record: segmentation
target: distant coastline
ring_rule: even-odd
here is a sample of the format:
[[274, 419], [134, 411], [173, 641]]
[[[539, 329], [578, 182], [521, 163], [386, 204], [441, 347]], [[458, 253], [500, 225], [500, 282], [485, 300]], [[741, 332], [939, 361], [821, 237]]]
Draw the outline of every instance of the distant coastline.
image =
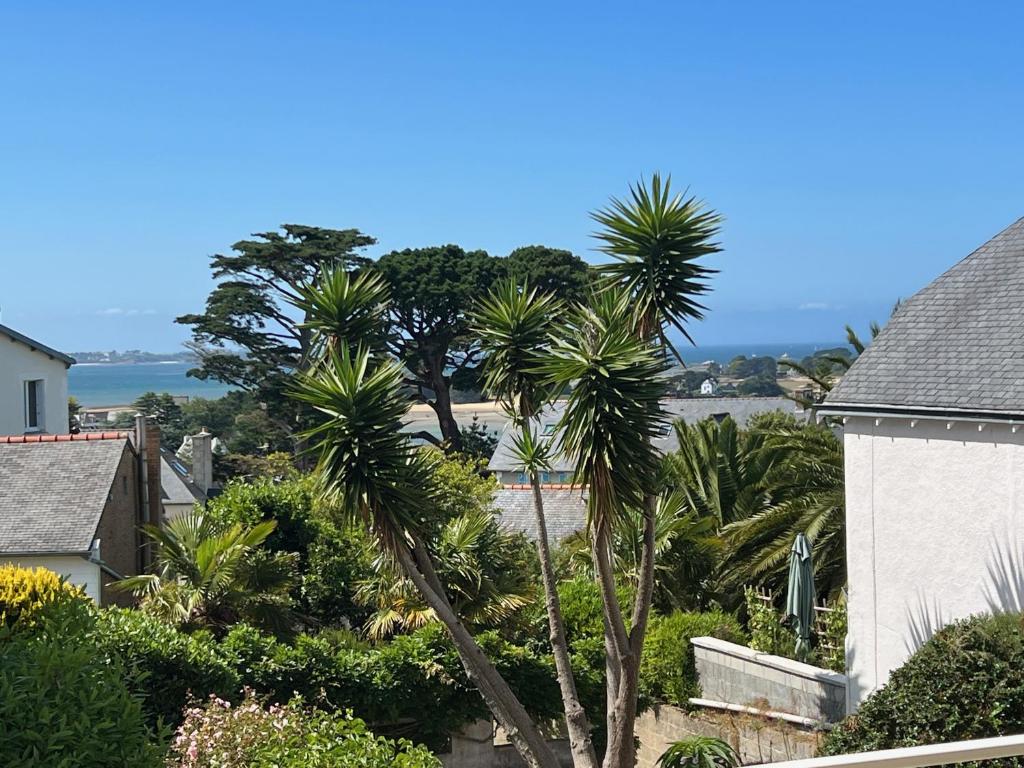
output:
[[121, 351], [114, 350], [108, 351], [73, 352], [68, 353], [76, 360], [76, 364], [85, 366], [100, 365], [146, 364], [167, 363], [186, 363], [193, 364], [198, 361], [196, 355], [189, 351], [185, 351], [162, 353], [155, 353], [138, 350], [129, 350]]

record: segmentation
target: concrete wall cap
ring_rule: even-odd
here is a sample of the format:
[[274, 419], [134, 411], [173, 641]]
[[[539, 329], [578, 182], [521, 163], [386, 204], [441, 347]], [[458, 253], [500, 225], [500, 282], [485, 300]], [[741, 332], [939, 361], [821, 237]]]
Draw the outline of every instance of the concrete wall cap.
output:
[[786, 658], [760, 652], [750, 648], [716, 638], [702, 637], [691, 638], [691, 643], [697, 648], [711, 650], [755, 663], [760, 665], [824, 683], [845, 687], [848, 681], [845, 675]]

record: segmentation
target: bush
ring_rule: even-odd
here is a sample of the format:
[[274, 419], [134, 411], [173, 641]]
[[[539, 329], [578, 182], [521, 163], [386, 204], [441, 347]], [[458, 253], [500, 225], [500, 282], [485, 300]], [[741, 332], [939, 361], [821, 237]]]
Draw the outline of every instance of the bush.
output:
[[51, 603], [72, 600], [88, 600], [79, 588], [70, 584], [53, 572], [43, 568], [23, 568], [13, 565], [0, 565], [0, 627], [6, 627], [13, 630], [30, 627], [41, 609]]
[[128, 690], [133, 673], [115, 660], [104, 658], [88, 640], [94, 618], [86, 605], [74, 602], [52, 604], [40, 612], [36, 626], [0, 642], [0, 765], [28, 768], [75, 768], [79, 766], [121, 768], [133, 766], [156, 768], [162, 764], [159, 734], [147, 726], [140, 699]]
[[[995, 617], [976, 617], [950, 625], [936, 634], [901, 667], [893, 672], [889, 682], [866, 700], [857, 712], [832, 731], [823, 749], [824, 754], [838, 754], [991, 737], [1024, 732], [1024, 642], [1020, 615], [1002, 615]], [[1010, 765], [1015, 761], [986, 761]]]
[[284, 705], [263, 706], [250, 693], [238, 708], [214, 696], [205, 707], [190, 708], [173, 742], [168, 766], [185, 768], [440, 768], [440, 761], [423, 748], [413, 746], [407, 741], [395, 742], [374, 736], [361, 721], [346, 715], [306, 709], [298, 699]]
[[119, 661], [136, 673], [132, 688], [141, 698], [145, 712], [151, 724], [161, 721], [175, 726], [180, 720], [183, 709], [190, 698], [204, 698], [213, 693], [230, 698], [235, 697], [242, 691], [239, 673], [224, 659], [211, 635], [201, 632], [190, 635], [177, 630], [154, 617], [139, 611], [112, 608], [100, 612], [95, 634], [95, 641], [104, 657]]
[[675, 612], [668, 616], [652, 616], [644, 649], [641, 670], [641, 693], [645, 699], [687, 707], [688, 700], [700, 694], [691, 637], [709, 636], [741, 644], [745, 642], [745, 636], [737, 620], [730, 614], [714, 611], [703, 613]]

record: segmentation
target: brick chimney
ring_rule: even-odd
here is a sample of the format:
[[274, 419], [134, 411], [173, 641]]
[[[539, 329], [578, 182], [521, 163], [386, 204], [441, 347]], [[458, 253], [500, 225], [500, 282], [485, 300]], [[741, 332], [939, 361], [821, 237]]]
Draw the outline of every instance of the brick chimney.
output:
[[200, 433], [192, 436], [191, 440], [192, 446], [192, 477], [194, 485], [206, 496], [213, 483], [212, 436], [204, 426]]
[[148, 492], [149, 510], [149, 523], [160, 527], [163, 523], [164, 511], [162, 501], [161, 462], [161, 454], [160, 445], [161, 431], [159, 425], [147, 419], [146, 427], [145, 446], [146, 480]]

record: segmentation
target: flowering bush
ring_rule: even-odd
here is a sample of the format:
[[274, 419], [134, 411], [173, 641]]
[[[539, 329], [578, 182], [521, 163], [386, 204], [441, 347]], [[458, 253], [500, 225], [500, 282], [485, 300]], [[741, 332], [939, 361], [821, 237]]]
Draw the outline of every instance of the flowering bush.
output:
[[167, 762], [169, 768], [440, 768], [441, 762], [425, 749], [404, 741], [396, 742], [373, 735], [361, 720], [304, 707], [298, 698], [288, 704], [265, 707], [248, 689], [243, 700], [237, 707], [213, 695], [204, 707], [195, 706], [186, 710], [184, 721], [175, 735]]
[[53, 602], [67, 600], [87, 600], [79, 588], [68, 583], [55, 573], [44, 568], [24, 568], [8, 564], [0, 566], [0, 625], [12, 628], [31, 625], [35, 620], [35, 616], [42, 607]]

